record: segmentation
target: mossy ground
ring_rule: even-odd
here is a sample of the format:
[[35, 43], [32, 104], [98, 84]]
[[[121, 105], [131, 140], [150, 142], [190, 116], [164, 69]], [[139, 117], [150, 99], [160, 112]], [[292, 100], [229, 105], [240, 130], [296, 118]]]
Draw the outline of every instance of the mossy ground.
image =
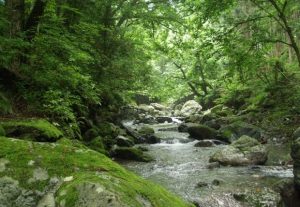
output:
[[[0, 176], [9, 176], [19, 181], [20, 185], [26, 189], [42, 190], [47, 185], [48, 181], [37, 181], [33, 183], [28, 183], [29, 178], [33, 176], [33, 169], [40, 168], [47, 170], [49, 177], [57, 177], [61, 178], [73, 176], [73, 180], [69, 182], [65, 182], [61, 187], [57, 195], [64, 189], [67, 193], [64, 195], [56, 197], [58, 202], [63, 199], [66, 201], [66, 206], [73, 206], [77, 199], [76, 184], [83, 182], [91, 182], [100, 184], [109, 190], [117, 193], [122, 201], [130, 206], [141, 206], [137, 199], [137, 195], [148, 199], [154, 207], [158, 206], [165, 207], [169, 206], [175, 207], [188, 206], [190, 205], [168, 192], [160, 186], [145, 180], [126, 170], [102, 154], [89, 149], [78, 142], [74, 142], [67, 139], [63, 139], [59, 142], [50, 144], [46, 143], [40, 143], [21, 140], [11, 139], [4, 137], [0, 137], [0, 157], [9, 161], [4, 172], [0, 173]], [[34, 165], [29, 165], [30, 161], [34, 161]]]

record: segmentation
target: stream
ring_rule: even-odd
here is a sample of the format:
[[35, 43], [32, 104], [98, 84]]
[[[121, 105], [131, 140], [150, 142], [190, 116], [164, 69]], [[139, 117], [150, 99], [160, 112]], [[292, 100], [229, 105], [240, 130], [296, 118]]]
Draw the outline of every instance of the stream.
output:
[[[162, 124], [147, 125], [155, 129], [155, 135], [161, 138], [162, 142], [158, 144], [145, 144], [139, 145], [148, 149], [147, 153], [153, 157], [156, 161], [146, 163], [131, 161], [120, 161], [123, 166], [147, 179], [154, 181], [187, 200], [195, 202], [199, 206], [213, 207], [224, 206], [232, 207], [237, 206], [252, 206], [256, 203], [260, 203], [263, 206], [275, 206], [280, 196], [271, 189], [275, 183], [284, 178], [293, 178], [292, 167], [272, 166], [262, 166], [226, 167], [222, 166], [219, 168], [208, 169], [209, 157], [218, 149], [224, 147], [224, 145], [220, 145], [213, 147], [193, 147], [199, 141], [190, 139], [188, 133], [180, 133], [176, 130], [179, 123], [166, 123]], [[247, 205], [236, 200], [242, 199], [244, 195], [250, 197], [253, 201], [253, 205]], [[147, 124], [142, 124], [134, 125], [132, 121], [124, 123], [132, 128], [137, 129]]]

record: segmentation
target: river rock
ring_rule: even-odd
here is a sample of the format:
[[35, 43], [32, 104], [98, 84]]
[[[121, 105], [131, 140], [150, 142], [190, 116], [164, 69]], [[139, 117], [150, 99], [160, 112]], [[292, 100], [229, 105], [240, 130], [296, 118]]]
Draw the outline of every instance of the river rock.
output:
[[157, 103], [151, 103], [150, 106], [151, 106], [155, 109], [159, 111], [165, 111], [169, 109], [165, 106], [161, 104]]
[[261, 140], [263, 136], [263, 130], [260, 128], [251, 124], [249, 124], [245, 122], [240, 121], [236, 121], [236, 122], [224, 126], [219, 129], [219, 133], [220, 137], [222, 137], [223, 140], [228, 142], [232, 142], [242, 136], [245, 135], [252, 137], [258, 140]]
[[138, 130], [138, 132], [140, 135], [139, 139], [138, 140], [137, 139], [138, 143], [142, 143], [155, 144], [160, 142], [160, 138], [158, 138], [158, 137], [154, 135], [154, 131], [155, 132], [153, 128], [146, 126], [144, 126]]
[[156, 121], [159, 123], [166, 123], [164, 122], [172, 123], [173, 121], [171, 117], [163, 116], [159, 116], [161, 117], [156, 117]]
[[140, 149], [131, 147], [116, 147], [113, 149], [112, 156], [120, 159], [131, 160], [143, 162], [148, 162], [154, 160], [149, 156], [144, 154]]
[[140, 133], [142, 135], [150, 135], [155, 133], [154, 129], [150, 127], [146, 126], [141, 127], [138, 131], [138, 133]]
[[220, 168], [220, 163], [218, 162], [212, 162], [208, 164], [207, 167], [209, 169]]
[[223, 148], [218, 151], [210, 157], [210, 162], [219, 162], [223, 165], [227, 165], [238, 166], [247, 165], [264, 164], [267, 160], [267, 153], [266, 148], [255, 139], [244, 135], [230, 145]]
[[189, 100], [191, 101], [187, 101], [183, 106], [180, 111], [180, 112], [182, 115], [187, 117], [193, 115], [191, 114], [195, 114], [201, 111], [202, 110], [202, 106], [197, 102], [193, 100]]
[[214, 146], [214, 143], [210, 140], [202, 140], [200, 141], [193, 146], [195, 147], [210, 147]]
[[130, 139], [126, 137], [120, 135], [120, 137], [119, 135], [116, 139], [116, 143], [118, 146], [125, 147], [130, 147], [134, 145], [134, 142]]
[[187, 130], [191, 137], [195, 139], [201, 140], [206, 139], [212, 139], [216, 137], [217, 133], [217, 131], [216, 130], [206, 126], [205, 125], [195, 124], [196, 125], [192, 125], [188, 126]]

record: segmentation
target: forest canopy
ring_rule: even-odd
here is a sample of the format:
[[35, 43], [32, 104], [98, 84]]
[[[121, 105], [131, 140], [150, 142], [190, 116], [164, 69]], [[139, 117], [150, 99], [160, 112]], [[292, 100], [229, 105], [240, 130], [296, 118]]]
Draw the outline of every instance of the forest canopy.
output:
[[300, 96], [297, 83], [300, 69], [299, 33], [300, 27], [299, 23], [300, 7], [298, 0], [199, 0], [71, 0], [0, 0], [0, 109], [2, 114], [18, 114], [22, 116], [46, 116], [68, 128], [73, 135], [79, 132], [77, 121], [81, 117], [90, 117], [94, 110], [113, 111], [126, 104], [133, 103], [137, 93], [165, 103], [171, 103], [179, 99], [190, 95], [194, 96], [207, 108], [217, 104], [224, 103], [238, 108], [246, 103], [245, 109], [254, 109], [263, 104], [270, 105], [268, 97], [281, 97], [283, 107], [292, 107], [299, 104]]

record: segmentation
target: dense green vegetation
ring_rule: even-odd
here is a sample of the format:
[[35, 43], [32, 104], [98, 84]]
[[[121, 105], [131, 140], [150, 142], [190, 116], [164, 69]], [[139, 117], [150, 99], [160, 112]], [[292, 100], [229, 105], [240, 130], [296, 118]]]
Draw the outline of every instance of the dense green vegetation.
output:
[[195, 95], [206, 108], [218, 104], [225, 104], [231, 107], [252, 110], [260, 106], [273, 107], [279, 99], [281, 106], [298, 114], [299, 97], [298, 86], [300, 58], [299, 51], [299, 26], [297, 22], [299, 15], [299, 5], [296, 0], [278, 1], [271, 0], [225, 1], [135, 1], [78, 1], [56, 0], [40, 1], [25, 0], [13, 1], [0, 1], [1, 16], [0, 21], [1, 30], [0, 65], [1, 72], [0, 103], [2, 115], [13, 114], [23, 116], [45, 116], [58, 123], [72, 137], [81, 137], [78, 121], [82, 118], [95, 119], [94, 112], [116, 111], [120, 106], [131, 102], [136, 94], [145, 94], [169, 103], [189, 94]]

